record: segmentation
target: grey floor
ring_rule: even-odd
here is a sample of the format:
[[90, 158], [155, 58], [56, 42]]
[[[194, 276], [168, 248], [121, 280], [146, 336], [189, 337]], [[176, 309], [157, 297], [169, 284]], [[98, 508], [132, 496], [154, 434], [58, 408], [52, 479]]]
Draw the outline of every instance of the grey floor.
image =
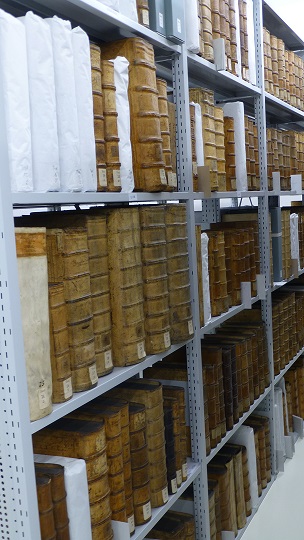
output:
[[242, 537], [242, 540], [304, 540], [304, 529], [303, 525], [304, 509], [304, 440], [299, 440], [295, 446], [295, 454], [291, 460], [286, 460], [284, 473], [280, 473], [266, 496], [257, 513], [252, 520]]

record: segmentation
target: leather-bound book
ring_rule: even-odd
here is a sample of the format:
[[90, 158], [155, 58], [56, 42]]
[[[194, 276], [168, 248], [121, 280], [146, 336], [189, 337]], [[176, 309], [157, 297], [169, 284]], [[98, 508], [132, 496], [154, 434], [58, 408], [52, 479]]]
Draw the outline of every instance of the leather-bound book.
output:
[[56, 531], [59, 531], [58, 535], [69, 540], [69, 521], [66, 500], [66, 493], [64, 479], [64, 468], [63, 466], [50, 463], [45, 464], [35, 463], [35, 469], [38, 474], [43, 474], [48, 475], [51, 479], [51, 490], [53, 505], [54, 519]]
[[116, 108], [116, 89], [114, 79], [114, 63], [109, 60], [101, 60], [102, 76], [103, 109], [104, 119], [105, 154], [106, 161], [107, 179], [107, 191], [116, 192], [121, 190], [120, 166], [121, 166], [119, 159], [119, 142], [117, 120], [118, 114]]
[[51, 488], [51, 478], [47, 475], [36, 473], [36, 485], [38, 501], [38, 505], [40, 528], [41, 540], [56, 540], [56, 532], [54, 518], [52, 497]]
[[190, 281], [188, 251], [188, 242], [186, 205], [181, 204], [177, 205], [166, 205], [166, 218], [167, 260], [169, 291], [170, 325], [171, 323], [171, 341], [175, 343], [189, 339], [194, 335], [194, 331], [192, 313], [190, 291]]
[[130, 365], [141, 361], [146, 357], [145, 345], [144, 306], [142, 266], [140, 231], [139, 210], [135, 207], [108, 210], [108, 244], [110, 288], [112, 315], [113, 362], [115, 366]]
[[64, 287], [62, 282], [58, 284], [49, 284], [49, 309], [50, 331], [50, 346], [52, 373], [52, 399], [53, 403], [60, 403], [69, 400], [73, 394], [73, 390], [71, 374], [68, 330], [67, 325], [67, 314], [64, 293]]
[[185, 528], [185, 540], [195, 540], [195, 522], [194, 517], [193, 515], [182, 512], [180, 512], [169, 510], [166, 515], [170, 518], [176, 519], [181, 521], [184, 524]]
[[145, 344], [147, 354], [157, 354], [169, 349], [171, 345], [170, 328], [169, 293], [168, 285], [167, 256], [165, 216], [165, 206], [144, 206], [139, 208], [142, 266], [145, 321], [145, 331], [146, 335]]
[[235, 498], [237, 519], [237, 523], [238, 529], [242, 529], [246, 524], [246, 510], [244, 494], [244, 479], [243, 475], [242, 452], [242, 447], [237, 445], [227, 444], [219, 451], [219, 455], [226, 456], [233, 459], [234, 476], [235, 494]]
[[137, 5], [137, 9], [138, 19], [139, 23], [149, 28], [149, 7], [148, 0], [136, 0]]
[[146, 537], [147, 538], [163, 540], [172, 539], [177, 540], [181, 540], [186, 538], [185, 533], [185, 526], [183, 522], [178, 519], [168, 517], [166, 513], [165, 516], [161, 518], [151, 531], [150, 530]]

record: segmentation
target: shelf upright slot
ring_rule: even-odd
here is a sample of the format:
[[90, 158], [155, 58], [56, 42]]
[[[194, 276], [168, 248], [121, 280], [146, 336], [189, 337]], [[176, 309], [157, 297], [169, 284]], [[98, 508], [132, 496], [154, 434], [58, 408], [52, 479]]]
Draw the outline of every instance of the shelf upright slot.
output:
[[195, 234], [195, 220], [193, 196], [190, 126], [188, 69], [187, 50], [183, 44], [181, 55], [175, 55], [173, 59], [173, 76], [174, 98], [177, 114], [177, 165], [179, 184], [179, 190], [189, 192], [189, 198], [187, 202], [187, 212], [189, 247], [189, 261], [193, 318], [195, 336], [187, 346], [187, 358], [189, 394], [189, 404], [191, 431], [192, 455], [194, 462], [202, 464], [202, 471], [194, 482], [194, 505], [196, 525], [196, 540], [208, 540], [210, 536], [210, 530], [208, 506], [208, 490], [205, 435], [204, 422], [204, 408], [202, 370], [198, 296], [197, 283], [198, 283]]
[[5, 540], [16, 540], [25, 539], [40, 540], [40, 532], [32, 447], [25, 361], [24, 355], [20, 299], [12, 203], [5, 116], [2, 88], [0, 85], [0, 115], [2, 119], [0, 129], [0, 154], [1, 170], [0, 193], [0, 349], [0, 376], [1, 384], [0, 431], [1, 435], [0, 454], [0, 471], [2, 482], [0, 504], [0, 527], [1, 537]]

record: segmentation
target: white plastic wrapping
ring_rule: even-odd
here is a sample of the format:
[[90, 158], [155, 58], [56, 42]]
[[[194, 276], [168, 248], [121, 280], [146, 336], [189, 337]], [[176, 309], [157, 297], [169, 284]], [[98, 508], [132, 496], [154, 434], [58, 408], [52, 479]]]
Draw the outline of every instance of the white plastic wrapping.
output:
[[237, 191], [247, 191], [248, 189], [246, 158], [245, 130], [244, 111], [244, 106], [243, 102], [236, 102], [232, 103], [227, 103], [223, 105], [224, 112], [224, 116], [234, 117], [235, 143], [235, 150], [236, 172], [236, 181]]
[[22, 22], [0, 9], [0, 61], [1, 99], [3, 100], [5, 115], [5, 124], [7, 136], [8, 153], [11, 187], [12, 191], [33, 191], [32, 170], [32, 153], [30, 119], [30, 107], [29, 94], [25, 28]]
[[274, 400], [275, 404], [274, 408], [275, 422], [275, 450], [284, 458], [286, 453], [285, 450], [284, 426], [283, 405], [283, 392], [281, 388], [275, 386], [274, 393]]
[[188, 50], [193, 53], [197, 54], [200, 50], [200, 38], [199, 34], [200, 30], [199, 27], [198, 8], [198, 4], [197, 0], [185, 0], [185, 9], [186, 41], [186, 45]]
[[200, 105], [196, 103], [191, 103], [194, 105], [195, 109], [195, 138], [196, 150], [197, 162], [197, 166], [204, 166], [204, 146], [203, 141], [202, 118], [202, 114], [201, 107]]
[[132, 20], [136, 22], [138, 22], [137, 6], [136, 0], [119, 0], [119, 12]]
[[64, 473], [65, 487], [67, 495], [67, 506], [69, 521], [70, 540], [92, 540], [90, 512], [87, 476], [85, 460], [80, 459], [70, 458], [59, 456], [51, 456], [34, 454], [34, 461], [38, 463], [52, 463], [64, 466]]
[[119, 0], [96, 0], [99, 2], [111, 8], [116, 11], [119, 11]]
[[122, 192], [131, 193], [134, 189], [134, 182], [132, 156], [132, 149], [130, 137], [130, 111], [128, 94], [129, 78], [129, 61], [125, 58], [119, 56], [113, 60], [114, 64], [114, 78], [116, 89], [116, 101], [119, 143], [119, 157], [121, 165], [121, 178]]
[[211, 317], [211, 307], [210, 296], [209, 273], [208, 248], [209, 239], [207, 233], [202, 233], [201, 236], [202, 265], [203, 294], [204, 314], [204, 323], [205, 325], [210, 321]]
[[242, 68], [241, 51], [240, 30], [240, 23], [239, 6], [239, 2], [238, 0], [234, 0], [235, 16], [236, 32], [237, 52], [237, 60], [238, 62], [236, 66], [236, 71], [237, 75], [241, 77], [242, 75]]
[[73, 55], [71, 23], [55, 16], [46, 20], [50, 26], [52, 35], [56, 94], [57, 121], [59, 146], [61, 191], [81, 191], [83, 186], [81, 176], [80, 150], [78, 124]]
[[249, 76], [249, 80], [252, 84], [256, 85], [256, 52], [254, 32], [254, 28], [253, 5], [253, 0], [244, 0], [247, 4], [247, 22], [248, 44], [248, 54]]
[[83, 187], [83, 191], [97, 191], [96, 154], [95, 147], [94, 124], [93, 101], [91, 73], [90, 46], [88, 35], [79, 27], [72, 29], [72, 41], [74, 61], [74, 71], [76, 86], [76, 91], [77, 111], [79, 134], [80, 149], [81, 171]]
[[299, 245], [299, 241], [298, 222], [299, 218], [298, 214], [294, 213], [293, 212], [290, 216], [290, 223], [291, 245], [291, 258], [294, 259], [298, 260], [298, 268], [300, 271], [300, 260]]
[[31, 12], [27, 12], [26, 16], [21, 19], [25, 26], [26, 34], [29, 88], [31, 123], [32, 162], [33, 170], [33, 187], [35, 191], [43, 192], [52, 191], [59, 191], [60, 185], [59, 152], [57, 125], [55, 86], [52, 41], [50, 26], [41, 18]]
[[257, 478], [256, 453], [255, 448], [254, 432], [253, 427], [241, 425], [238, 430], [231, 438], [231, 443], [240, 445], [245, 446], [247, 450], [248, 466], [249, 470], [250, 490], [252, 507], [256, 509], [259, 503]]

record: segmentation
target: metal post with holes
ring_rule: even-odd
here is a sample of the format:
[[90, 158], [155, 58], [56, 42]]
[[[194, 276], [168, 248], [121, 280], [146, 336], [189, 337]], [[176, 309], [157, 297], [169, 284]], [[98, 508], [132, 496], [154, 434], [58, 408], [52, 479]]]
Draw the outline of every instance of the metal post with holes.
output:
[[194, 337], [187, 347], [188, 382], [189, 392], [189, 404], [193, 461], [202, 464], [202, 471], [194, 483], [194, 502], [196, 526], [196, 540], [210, 540], [210, 534], [207, 471], [206, 464], [206, 451], [204, 421], [204, 409], [203, 390], [199, 308], [197, 284], [198, 283], [195, 232], [195, 222], [192, 179], [192, 159], [190, 129], [189, 94], [187, 55], [185, 44], [182, 48], [182, 54], [174, 57], [173, 62], [173, 73], [174, 99], [177, 111], [177, 154], [179, 186], [180, 191], [189, 191], [189, 198], [187, 202], [187, 211], [189, 246], [189, 258], [192, 305], [194, 328]]
[[0, 510], [0, 537], [4, 540], [40, 540], [40, 533], [35, 480], [27, 389], [26, 371], [24, 356], [17, 264], [8, 162], [8, 155], [2, 95], [0, 97], [0, 114], [2, 119], [0, 131], [0, 154], [1, 170], [0, 193], [0, 348], [0, 394], [1, 398], [0, 419], [1, 440], [0, 445], [0, 467], [1, 487]]
[[[261, 190], [265, 191], [266, 195], [259, 198], [258, 216], [259, 220], [260, 255], [261, 273], [265, 275], [266, 287], [266, 299], [262, 301], [262, 316], [265, 323], [266, 327], [270, 373], [270, 380], [274, 381], [273, 350], [272, 313], [271, 282], [270, 259], [270, 230], [268, 200], [267, 150], [266, 117], [265, 89], [264, 84], [264, 67], [263, 34], [262, 30], [263, 26], [262, 0], [253, 0], [256, 53], [257, 81], [257, 85], [261, 90], [261, 94], [255, 98], [255, 115], [258, 131]], [[274, 386], [271, 381], [272, 388], [265, 404], [270, 421], [272, 457], [272, 472], [276, 472], [276, 462], [274, 422]]]

